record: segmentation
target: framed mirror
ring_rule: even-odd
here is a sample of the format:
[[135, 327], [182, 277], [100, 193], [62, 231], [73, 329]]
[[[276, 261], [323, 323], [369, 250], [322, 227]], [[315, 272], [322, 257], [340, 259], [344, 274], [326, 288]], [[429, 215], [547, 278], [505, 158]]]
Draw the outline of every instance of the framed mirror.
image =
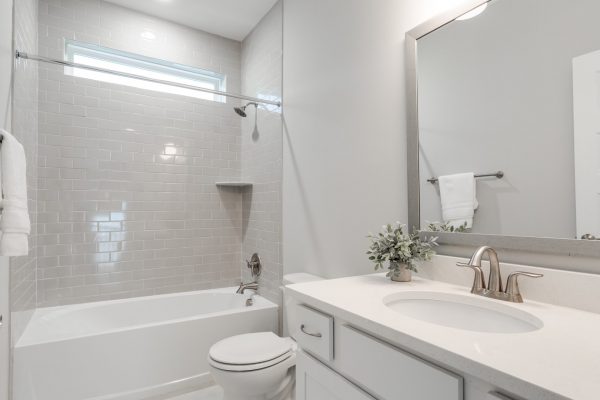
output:
[[423, 231], [436, 231], [442, 244], [472, 246], [485, 244], [507, 249], [567, 255], [600, 256], [600, 232], [600, 26], [597, 22], [600, 6], [598, 0], [478, 0], [426, 22], [407, 33], [407, 81], [409, 103], [408, 150], [409, 225]]

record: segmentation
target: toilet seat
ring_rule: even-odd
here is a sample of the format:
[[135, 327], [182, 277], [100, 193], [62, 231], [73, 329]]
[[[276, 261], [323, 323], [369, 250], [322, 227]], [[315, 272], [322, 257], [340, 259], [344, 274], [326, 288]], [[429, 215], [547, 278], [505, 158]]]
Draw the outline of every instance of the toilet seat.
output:
[[274, 366], [286, 360], [294, 355], [296, 346], [294, 341], [290, 338], [282, 338], [270, 332], [261, 332], [239, 335], [227, 338], [218, 342], [210, 348], [208, 362], [214, 367], [224, 371], [241, 372], [254, 371]]

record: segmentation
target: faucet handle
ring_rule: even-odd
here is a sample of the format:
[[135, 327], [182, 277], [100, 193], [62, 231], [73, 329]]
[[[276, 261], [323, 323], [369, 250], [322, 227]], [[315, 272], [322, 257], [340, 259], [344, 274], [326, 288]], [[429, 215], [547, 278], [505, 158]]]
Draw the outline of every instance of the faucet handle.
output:
[[261, 275], [262, 270], [262, 266], [260, 258], [258, 254], [254, 253], [251, 258], [250, 261], [246, 260], [247, 266], [250, 269], [252, 278], [256, 279], [257, 278]]
[[458, 262], [456, 265], [460, 267], [469, 268], [473, 269], [475, 273], [471, 293], [478, 293], [486, 289], [483, 271], [480, 266], [474, 265], [467, 263]]
[[522, 303], [523, 301], [522, 295], [521, 295], [518, 283], [518, 276], [524, 276], [532, 278], [539, 278], [543, 277], [543, 274], [532, 273], [524, 272], [514, 272], [509, 275], [507, 282], [506, 289], [505, 293], [510, 296], [512, 302]]

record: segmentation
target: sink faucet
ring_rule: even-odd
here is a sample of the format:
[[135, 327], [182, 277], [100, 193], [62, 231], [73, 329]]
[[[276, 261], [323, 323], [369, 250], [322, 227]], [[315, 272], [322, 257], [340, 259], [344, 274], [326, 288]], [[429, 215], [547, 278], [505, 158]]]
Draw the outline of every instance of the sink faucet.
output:
[[[503, 291], [501, 274], [499, 261], [497, 253], [494, 249], [488, 246], [483, 246], [475, 251], [468, 263], [457, 263], [457, 266], [470, 268], [474, 270], [475, 274], [471, 293], [495, 299], [518, 303], [522, 303], [523, 299], [519, 289], [518, 280], [518, 276], [523, 276], [535, 278], [544, 277], [540, 274], [521, 272], [516, 272], [509, 275], [507, 282], [506, 289]], [[488, 255], [490, 266], [490, 271], [487, 288], [485, 283], [483, 270], [481, 264], [484, 255]]]
[[478, 249], [474, 253], [468, 263], [469, 266], [481, 268], [481, 263], [484, 255], [487, 254], [488, 256], [490, 267], [490, 271], [487, 289], [497, 292], [503, 292], [499, 261], [497, 253], [494, 249], [488, 246], [483, 246]]
[[238, 288], [236, 292], [236, 294], [242, 294], [248, 289], [254, 290], [258, 290], [258, 284], [257, 282], [245, 283], [242, 282]]

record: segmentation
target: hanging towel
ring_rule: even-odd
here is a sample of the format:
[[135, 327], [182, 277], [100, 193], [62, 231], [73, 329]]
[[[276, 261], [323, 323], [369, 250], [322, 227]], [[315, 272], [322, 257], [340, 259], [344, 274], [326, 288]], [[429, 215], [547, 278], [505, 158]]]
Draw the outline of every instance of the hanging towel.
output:
[[455, 228], [462, 226], [466, 223], [466, 228], [471, 228], [473, 224], [474, 211], [478, 208], [478, 203], [476, 197], [475, 180], [474, 173], [464, 173], [439, 177], [439, 184], [441, 197], [442, 213], [444, 222]]
[[27, 205], [26, 159], [23, 146], [8, 132], [0, 130], [2, 141], [0, 148], [0, 186], [2, 194], [0, 205], [2, 209], [0, 219], [0, 256], [22, 256], [28, 254], [28, 237], [31, 228]]

